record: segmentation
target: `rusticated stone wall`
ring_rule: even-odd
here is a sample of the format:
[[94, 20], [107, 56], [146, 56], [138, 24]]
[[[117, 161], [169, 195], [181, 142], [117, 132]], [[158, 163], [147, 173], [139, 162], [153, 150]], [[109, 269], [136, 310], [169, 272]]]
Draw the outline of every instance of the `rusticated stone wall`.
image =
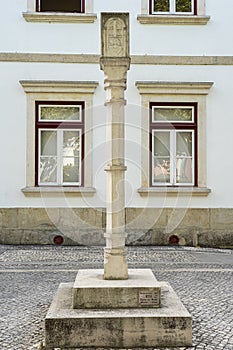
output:
[[[171, 240], [171, 236], [176, 236], [179, 245], [199, 246], [208, 247], [233, 247], [233, 209], [215, 208], [188, 209], [156, 208], [126, 208], [126, 229], [128, 233], [127, 244], [132, 245], [168, 245]], [[58, 236], [62, 236], [64, 245], [105, 245], [104, 234], [106, 222], [105, 209], [83, 208], [2, 208], [0, 211], [0, 244], [54, 244], [54, 237]]]

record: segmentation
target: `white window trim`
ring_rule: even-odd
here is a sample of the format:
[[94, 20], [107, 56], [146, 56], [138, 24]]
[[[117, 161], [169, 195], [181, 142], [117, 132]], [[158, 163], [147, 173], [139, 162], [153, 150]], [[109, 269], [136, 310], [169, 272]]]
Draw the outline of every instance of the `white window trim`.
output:
[[192, 10], [191, 12], [176, 12], [176, 0], [169, 0], [169, 5], [170, 11], [166, 12], [151, 12], [154, 14], [176, 14], [193, 15], [194, 13], [194, 0], [191, 0]]
[[[55, 104], [39, 104], [39, 122], [53, 122], [51, 121], [59, 122], [63, 122], [65, 121], [66, 123], [81, 122], [82, 120], [82, 116], [81, 114], [82, 110], [80, 105], [74, 104], [59, 104], [53, 103]], [[62, 107], [60, 106], [65, 107], [74, 107], [79, 109], [79, 114], [80, 118], [78, 119], [71, 119], [65, 120], [61, 119], [51, 120], [45, 119], [41, 119], [41, 107]]]
[[207, 16], [205, 10], [205, 0], [197, 0], [197, 15], [189, 14], [170, 14], [172, 13], [166, 14], [150, 14], [149, 10], [150, 6], [149, 0], [141, 0], [141, 14], [137, 16], [138, 21], [142, 24], [151, 24], [174, 25], [206, 25], [210, 19], [210, 16]]
[[194, 141], [192, 144], [192, 156], [186, 158], [191, 158], [192, 160], [192, 183], [176, 183], [176, 165], [175, 163], [177, 159], [176, 154], [176, 136], [177, 132], [191, 132], [193, 140], [194, 140], [194, 130], [176, 129], [172, 130], [164, 129], [153, 129], [152, 132], [152, 151], [154, 148], [154, 137], [153, 137], [156, 132], [169, 132], [170, 136], [170, 158], [169, 156], [170, 162], [170, 182], [168, 183], [164, 183], [154, 182], [153, 179], [154, 163], [155, 155], [151, 153], [152, 159], [152, 165], [151, 169], [152, 175], [151, 173], [152, 179], [152, 185], [157, 187], [160, 186], [180, 186], [178, 187], [187, 186], [194, 186], [194, 161], [195, 157], [194, 148]]
[[67, 23], [92, 23], [96, 20], [97, 16], [97, 15], [93, 13], [93, 0], [85, 0], [85, 13], [76, 13], [42, 12], [36, 12], [36, 0], [27, 0], [27, 12], [23, 12], [23, 16], [26, 21], [29, 22], [34, 22]]
[[[93, 187], [92, 154], [92, 117], [93, 95], [98, 85], [98, 82], [67, 81], [37, 81], [25, 80], [20, 82], [27, 96], [27, 141], [26, 148], [27, 152], [26, 157], [26, 187], [21, 190], [26, 195], [40, 194], [40, 192], [51, 193], [57, 193], [90, 195], [96, 193]], [[35, 187], [35, 156], [36, 152], [35, 145], [35, 101], [85, 101], [85, 134], [84, 153], [85, 157], [84, 168], [84, 187], [77, 187], [73, 186], [63, 187], [56, 186], [46, 187]]]
[[[76, 186], [80, 186], [82, 181], [70, 183], [72, 182], [63, 182], [62, 179], [62, 148], [62, 139], [64, 131], [78, 131], [80, 139], [82, 138], [81, 134], [82, 130], [77, 128], [75, 130], [74, 128], [70, 129], [62, 129], [38, 128], [39, 135], [38, 136], [38, 141], [39, 139], [38, 146], [38, 186], [71, 186], [69, 187]], [[57, 134], [57, 156], [56, 154], [57, 160], [57, 181], [48, 183], [49, 182], [40, 182], [40, 160], [42, 156], [41, 153], [41, 133], [44, 131], [49, 131], [56, 132]], [[79, 175], [80, 181], [82, 178], [82, 170], [81, 172], [82, 166], [81, 158], [82, 152], [82, 142], [80, 142], [79, 166], [80, 171]]]
[[153, 119], [154, 115], [154, 113], [153, 111], [156, 109], [187, 109], [187, 108], [191, 110], [192, 112], [192, 120], [188, 121], [185, 121], [185, 123], [189, 124], [194, 122], [194, 106], [188, 106], [180, 105], [174, 106], [167, 104], [169, 105], [161, 106], [157, 105], [152, 107], [152, 118], [152, 122], [156, 124], [157, 123], [161, 123], [161, 122], [165, 124], [168, 123], [166, 124], [174, 123], [178, 124], [180, 123], [184, 123], [184, 121], [180, 120], [181, 121], [177, 120], [157, 120]]
[[[206, 96], [213, 84], [213, 82], [160, 82], [147, 81], [149, 82], [138, 81], [135, 84], [138, 89], [141, 96], [142, 117], [141, 124], [141, 143], [142, 147], [141, 162], [141, 188], [137, 189], [140, 195], [145, 195], [163, 193], [165, 192], [172, 195], [182, 194], [207, 196], [211, 190], [207, 188], [206, 169]], [[150, 187], [150, 163], [149, 140], [150, 121], [149, 118], [149, 106], [151, 102], [164, 102], [168, 103], [177, 102], [175, 103], [189, 102], [198, 103], [197, 117], [198, 133], [197, 137], [198, 149], [198, 162], [197, 166], [198, 172], [198, 187], [182, 187], [176, 188], [160, 186], [162, 187]]]

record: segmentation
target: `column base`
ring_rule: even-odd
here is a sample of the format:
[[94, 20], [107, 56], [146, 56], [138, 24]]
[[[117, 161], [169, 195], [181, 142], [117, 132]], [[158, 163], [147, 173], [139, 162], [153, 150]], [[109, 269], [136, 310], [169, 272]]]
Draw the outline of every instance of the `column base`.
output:
[[104, 248], [104, 279], [109, 280], [124, 280], [128, 279], [128, 274], [127, 253], [127, 248]]
[[[148, 276], [148, 271], [138, 271], [129, 270], [129, 280], [124, 282], [118, 281], [109, 282], [101, 280], [102, 272], [93, 270], [88, 272], [87, 280], [82, 280], [81, 287], [90, 291], [90, 287], [94, 287], [94, 292], [92, 291], [92, 296], [97, 295], [96, 302], [93, 298], [93, 304], [91, 309], [87, 298], [82, 308], [74, 309], [72, 303], [72, 290], [74, 293], [73, 283], [63, 283], [59, 286], [58, 291], [47, 314], [45, 321], [45, 350], [85, 348], [117, 348], [119, 349], [167, 347], [192, 347], [192, 321], [191, 316], [182, 304], [180, 300], [167, 282], [152, 282], [157, 288], [161, 288], [161, 307], [155, 308], [151, 290], [150, 276]], [[102, 299], [103, 293], [108, 292], [101, 289], [107, 285], [108, 290], [113, 288], [111, 298], [109, 295], [106, 305]], [[94, 276], [92, 281], [90, 281], [90, 275]], [[113, 302], [113, 308], [109, 307]], [[119, 301], [119, 307], [116, 306]], [[135, 308], [131, 306], [140, 306]], [[130, 296], [132, 291], [132, 298]]]

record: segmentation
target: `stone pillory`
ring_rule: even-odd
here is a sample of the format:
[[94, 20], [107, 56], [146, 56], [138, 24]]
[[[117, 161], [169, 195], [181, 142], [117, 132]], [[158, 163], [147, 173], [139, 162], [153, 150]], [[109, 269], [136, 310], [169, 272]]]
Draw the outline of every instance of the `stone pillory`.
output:
[[123, 13], [103, 13], [101, 19], [102, 56], [99, 64], [104, 72], [104, 86], [106, 93], [106, 130], [107, 163], [105, 168], [107, 184], [106, 193], [106, 246], [104, 250], [104, 270], [79, 270], [74, 284], [61, 284], [47, 315], [45, 324], [47, 349], [60, 348], [96, 347], [131, 348], [137, 347], [174, 346], [192, 346], [192, 318], [167, 282], [158, 282], [150, 269], [128, 269], [127, 259], [125, 223], [125, 167], [124, 144], [125, 139], [124, 128], [124, 107], [126, 103], [124, 96], [127, 79], [127, 72], [130, 66], [129, 47], [129, 14]]

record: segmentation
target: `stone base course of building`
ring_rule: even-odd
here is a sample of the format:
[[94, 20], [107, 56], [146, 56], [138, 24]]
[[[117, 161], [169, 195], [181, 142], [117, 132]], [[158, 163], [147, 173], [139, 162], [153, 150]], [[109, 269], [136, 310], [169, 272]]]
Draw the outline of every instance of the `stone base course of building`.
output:
[[[233, 209], [223, 208], [206, 208], [190, 209], [182, 208], [178, 209], [166, 208], [125, 208], [127, 239], [127, 245], [165, 245], [174, 244], [191, 246], [212, 247], [228, 248], [233, 247]], [[98, 208], [0, 208], [0, 244], [39, 244], [43, 245], [54, 244], [54, 240], [57, 236], [62, 237], [62, 245], [105, 245], [104, 233], [106, 224], [106, 214], [104, 209]]]

